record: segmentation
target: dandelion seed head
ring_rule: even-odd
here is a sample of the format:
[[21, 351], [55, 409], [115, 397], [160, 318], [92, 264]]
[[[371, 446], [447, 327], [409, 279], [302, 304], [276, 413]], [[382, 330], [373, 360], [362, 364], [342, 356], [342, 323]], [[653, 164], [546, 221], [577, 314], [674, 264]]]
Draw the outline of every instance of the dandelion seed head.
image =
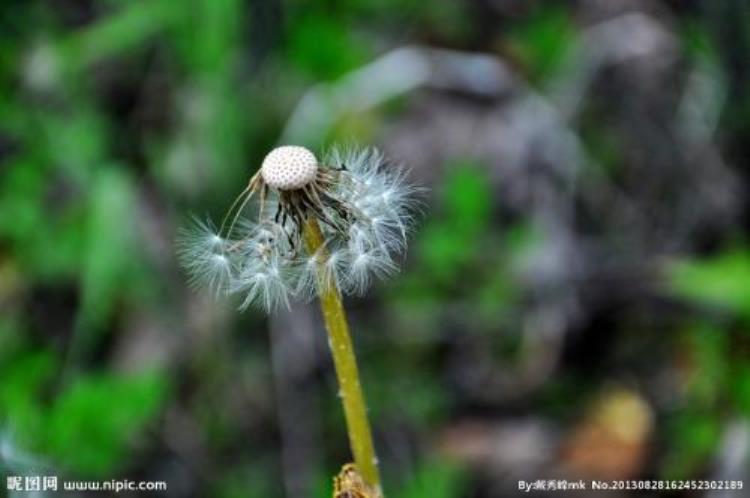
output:
[[264, 181], [271, 187], [285, 191], [299, 189], [311, 183], [315, 178], [318, 168], [318, 163], [314, 154], [306, 148], [298, 146], [282, 146], [274, 149], [265, 157], [261, 167], [261, 174]]
[[[384, 156], [376, 149], [333, 148], [319, 163], [311, 151], [299, 146], [283, 146], [272, 150], [265, 158], [260, 169], [230, 208], [219, 230], [209, 223], [196, 220], [191, 228], [181, 235], [180, 259], [195, 285], [206, 287], [218, 295], [228, 294], [241, 296], [240, 309], [255, 306], [268, 311], [289, 306], [292, 299], [311, 299], [322, 291], [334, 288], [346, 294], [364, 294], [374, 280], [388, 277], [399, 269], [392, 256], [405, 252], [408, 235], [416, 219], [414, 195], [419, 191], [408, 183], [402, 170], [386, 162]], [[324, 243], [314, 254], [309, 254], [304, 243], [303, 230], [310, 218], [318, 223]], [[254, 204], [247, 202], [255, 194], [255, 215], [246, 215], [244, 211]]]

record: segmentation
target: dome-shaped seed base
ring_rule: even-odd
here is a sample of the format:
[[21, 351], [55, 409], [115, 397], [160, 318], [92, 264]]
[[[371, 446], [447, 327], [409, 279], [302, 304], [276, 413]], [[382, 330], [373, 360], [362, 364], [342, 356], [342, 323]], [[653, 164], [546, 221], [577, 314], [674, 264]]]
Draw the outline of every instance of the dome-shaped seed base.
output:
[[274, 188], [281, 190], [293, 190], [301, 188], [310, 183], [315, 179], [318, 166], [317, 160], [314, 154], [306, 148], [298, 146], [282, 146], [274, 149], [265, 157], [261, 169], [261, 175], [265, 183]]

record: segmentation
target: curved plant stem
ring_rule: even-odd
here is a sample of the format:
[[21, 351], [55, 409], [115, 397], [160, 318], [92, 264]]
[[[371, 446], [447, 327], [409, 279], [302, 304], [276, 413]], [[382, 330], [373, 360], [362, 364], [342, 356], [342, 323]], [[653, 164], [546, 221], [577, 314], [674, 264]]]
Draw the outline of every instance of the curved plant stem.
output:
[[318, 289], [321, 306], [340, 390], [340, 396], [344, 411], [349, 440], [357, 469], [366, 483], [382, 496], [377, 458], [375, 452], [363, 393], [361, 388], [355, 354], [340, 293], [335, 283], [330, 282], [324, 266], [327, 255], [324, 246], [324, 240], [317, 220], [310, 218], [306, 220], [303, 235], [308, 254], [317, 255], [319, 264], [318, 281]]

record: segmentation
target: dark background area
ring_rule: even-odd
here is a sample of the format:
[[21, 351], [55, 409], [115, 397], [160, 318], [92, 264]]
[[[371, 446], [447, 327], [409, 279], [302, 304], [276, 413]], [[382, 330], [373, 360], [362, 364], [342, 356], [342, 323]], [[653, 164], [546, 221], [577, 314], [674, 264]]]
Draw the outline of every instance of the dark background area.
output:
[[[3, 475], [57, 475], [61, 479], [166, 480], [168, 497], [330, 497], [331, 477], [350, 459], [331, 361], [315, 302], [270, 317], [192, 292], [176, 262], [173, 240], [191, 213], [219, 218], [272, 147], [286, 142], [320, 151], [332, 143], [375, 145], [409, 168], [411, 181], [430, 188], [400, 275], [347, 303], [389, 498], [515, 497], [520, 479], [746, 479], [750, 449], [750, 254], [746, 197], [750, 117], [750, 4], [740, 0], [422, 1], [36, 0], [3, 2], [0, 9], [0, 464]], [[650, 492], [646, 496], [748, 496], [748, 491]]]

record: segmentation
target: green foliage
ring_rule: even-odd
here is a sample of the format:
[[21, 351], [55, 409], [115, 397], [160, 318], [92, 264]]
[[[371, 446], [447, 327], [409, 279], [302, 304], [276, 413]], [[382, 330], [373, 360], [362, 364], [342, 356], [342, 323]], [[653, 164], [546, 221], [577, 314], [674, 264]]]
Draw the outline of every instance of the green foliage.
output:
[[746, 319], [750, 319], [750, 251], [743, 249], [735, 249], [718, 255], [714, 257], [701, 260], [687, 260], [677, 261], [668, 267], [667, 275], [668, 287], [671, 292], [680, 297], [698, 304], [713, 306], [741, 316]]
[[16, 355], [13, 360], [0, 365], [0, 377], [4, 380], [0, 385], [0, 419], [16, 433], [20, 434], [22, 438], [37, 434], [44, 430], [44, 414], [38, 398], [41, 391], [51, 380], [57, 367], [58, 361], [53, 353], [45, 350]]
[[389, 29], [413, 29], [418, 25], [447, 41], [459, 42], [471, 35], [470, 10], [464, 3], [451, 0], [434, 0], [430, 2], [426, 2], [419, 0], [359, 0], [353, 3], [353, 12], [365, 19], [377, 19]]
[[730, 395], [738, 412], [746, 417], [750, 417], [750, 362], [747, 358], [743, 357], [734, 360], [732, 363], [732, 373], [728, 380], [729, 382]]
[[[404, 351], [400, 351], [399, 357], [404, 359], [400, 362], [388, 361], [377, 363], [370, 361], [366, 366], [367, 375], [364, 381], [364, 386], [374, 386], [368, 391], [369, 410], [373, 418], [385, 420], [392, 418], [400, 419], [417, 427], [430, 427], [444, 420], [447, 416], [449, 399], [442, 390], [427, 366], [427, 358], [419, 358]], [[386, 383], [377, 381], [385, 378], [390, 380]]]
[[43, 127], [44, 133], [39, 137], [28, 137], [34, 140], [39, 148], [41, 159], [50, 165], [54, 165], [59, 172], [68, 181], [72, 182], [76, 187], [85, 189], [89, 184], [99, 164], [106, 155], [109, 137], [108, 123], [93, 108], [83, 107], [77, 110], [75, 117], [68, 116], [48, 115], [43, 117], [37, 116], [38, 124]]
[[689, 410], [678, 415], [666, 423], [667, 434], [672, 445], [665, 460], [662, 475], [664, 479], [684, 479], [696, 473], [702, 465], [704, 465], [718, 444], [721, 428], [720, 422], [713, 413]]
[[133, 208], [136, 202], [130, 178], [115, 166], [102, 168], [92, 183], [86, 239], [88, 243], [83, 256], [81, 278], [82, 302], [79, 313], [79, 325], [84, 333], [102, 324], [103, 320], [111, 313], [114, 305], [126, 289], [129, 278], [133, 273], [134, 263], [132, 256], [136, 249], [137, 238], [134, 228]]
[[680, 27], [680, 33], [683, 45], [687, 54], [699, 58], [704, 58], [712, 62], [717, 62], [719, 57], [716, 47], [710, 33], [705, 25], [694, 20], [685, 20]]
[[[664, 464], [665, 476], [683, 478], [694, 474], [712, 455], [718, 443], [722, 428], [722, 422], [731, 412], [750, 415], [750, 364], [740, 350], [734, 351], [746, 334], [738, 334], [728, 328], [720, 328], [713, 322], [720, 322], [714, 313], [715, 319], [698, 318], [687, 326], [683, 344], [688, 348], [690, 373], [686, 386], [687, 392], [684, 406], [678, 411], [670, 426], [670, 448]], [[666, 267], [666, 288], [672, 294], [701, 308], [722, 312], [724, 316], [739, 318], [742, 323], [747, 323], [750, 318], [750, 253], [745, 247], [736, 247], [711, 257], [700, 259], [686, 259], [675, 261]]]
[[[5, 365], [9, 365], [13, 358], [22, 350], [24, 339], [17, 319], [12, 315], [8, 314], [8, 316], [0, 316], [0, 366]], [[9, 277], [7, 275], [8, 270], [0, 265], [0, 300], [6, 290], [4, 287], [10, 283], [7, 281], [15, 278], [13, 276]]]
[[[625, 145], [621, 143], [621, 138], [616, 131], [607, 126], [602, 126], [602, 116], [608, 113], [607, 109], [595, 108], [591, 113], [590, 119], [582, 119], [580, 135], [585, 144], [587, 150], [593, 160], [587, 167], [598, 169], [593, 173], [598, 176], [603, 174], [616, 178], [623, 159], [621, 153]], [[582, 181], [587, 179], [584, 174]]]
[[129, 2], [90, 27], [65, 40], [61, 44], [65, 57], [74, 71], [85, 69], [87, 65], [106, 58], [141, 48], [145, 42], [164, 28], [166, 21], [176, 13], [176, 8], [167, 1], [161, 0], [156, 0], [149, 2]]
[[518, 23], [514, 23], [508, 35], [508, 43], [513, 55], [519, 57], [531, 80], [538, 83], [543, 81], [560, 67], [569, 51], [576, 42], [576, 32], [568, 11], [561, 8], [546, 8], [537, 10], [534, 14]]
[[349, 30], [341, 29], [341, 23], [329, 16], [321, 14], [304, 15], [298, 19], [289, 33], [287, 56], [294, 65], [306, 72], [315, 79], [334, 79], [362, 64], [366, 59], [366, 52], [362, 43], [355, 39]]
[[491, 246], [496, 249], [497, 262], [491, 263], [485, 274], [483, 284], [477, 288], [476, 300], [477, 306], [482, 316], [492, 321], [496, 321], [498, 314], [511, 307], [519, 301], [519, 291], [516, 279], [518, 271], [525, 265], [524, 258], [538, 247], [543, 244], [544, 240], [534, 225], [527, 222], [520, 222], [513, 225], [509, 225], [502, 241], [498, 242], [491, 239], [483, 243], [483, 247]]
[[210, 494], [219, 498], [262, 498], [279, 495], [283, 484], [274, 480], [270, 462], [264, 461], [243, 462], [225, 469], [217, 481], [216, 489]]
[[37, 168], [31, 161], [27, 162], [18, 161], [17, 167], [6, 173], [0, 186], [2, 193], [0, 197], [0, 210], [3, 214], [0, 218], [0, 232], [5, 240], [18, 244], [31, 241], [38, 227], [42, 225], [45, 214], [39, 201], [43, 193], [43, 185], [44, 173]]
[[688, 389], [691, 405], [695, 407], [711, 407], [722, 400], [723, 391], [729, 380], [729, 365], [726, 360], [729, 353], [729, 336], [725, 331], [705, 324], [697, 324], [689, 327], [685, 339], [691, 367], [690, 375], [686, 388]]
[[466, 264], [472, 260], [480, 249], [480, 240], [488, 224], [491, 205], [489, 186], [483, 174], [473, 166], [459, 164], [450, 171], [440, 195], [443, 216], [425, 225], [418, 239], [416, 250], [427, 274], [433, 275], [435, 279], [445, 284], [455, 281], [455, 277], [466, 269]]
[[680, 338], [680, 354], [684, 361], [685, 390], [681, 405], [668, 417], [666, 425], [668, 444], [662, 470], [664, 478], [683, 479], [695, 474], [709, 461], [719, 443], [724, 421], [734, 411], [747, 415], [750, 411], [750, 365], [743, 356], [735, 359], [731, 350], [733, 335], [727, 331], [707, 323], [698, 322], [689, 324]]
[[88, 475], [110, 475], [123, 461], [133, 437], [157, 413], [166, 395], [165, 379], [155, 373], [133, 377], [117, 377], [113, 375], [101, 375], [80, 377], [63, 393], [56, 399], [45, 425], [45, 439], [40, 442], [42, 447], [70, 469]]
[[[179, 25], [178, 30], [170, 40], [181, 48], [181, 56], [195, 76], [220, 81], [231, 77], [233, 66], [238, 55], [238, 45], [241, 40], [241, 27], [246, 15], [243, 11], [241, 0], [201, 0], [194, 3], [194, 10], [188, 13], [178, 5], [172, 8], [177, 12]], [[166, 1], [167, 5], [174, 4]]]
[[456, 466], [444, 461], [432, 460], [425, 462], [419, 466], [403, 485], [394, 495], [399, 498], [456, 498], [461, 496], [465, 478], [463, 472]]
[[469, 319], [474, 325], [484, 324], [494, 329], [504, 313], [519, 297], [516, 278], [518, 269], [523, 265], [522, 256], [543, 242], [532, 225], [522, 221], [508, 226], [506, 232], [500, 236], [492, 226], [492, 211], [495, 207], [486, 173], [471, 163], [459, 163], [450, 169], [441, 188], [437, 193], [436, 210], [415, 238], [415, 244], [411, 251], [415, 263], [413, 268], [401, 278], [396, 288], [397, 306], [408, 306], [408, 313], [412, 318], [438, 316], [437, 303], [448, 301], [465, 304], [476, 311]]
[[0, 420], [11, 432], [21, 447], [53, 458], [56, 463], [67, 470], [86, 475], [109, 476], [125, 462], [132, 439], [159, 412], [167, 393], [166, 379], [161, 375], [154, 373], [126, 377], [109, 374], [91, 374], [77, 377], [49, 402], [43, 394], [52, 390], [56, 376], [60, 370], [59, 361], [53, 352], [44, 350], [16, 354], [14, 360], [0, 366], [0, 376], [4, 379], [0, 386]]

